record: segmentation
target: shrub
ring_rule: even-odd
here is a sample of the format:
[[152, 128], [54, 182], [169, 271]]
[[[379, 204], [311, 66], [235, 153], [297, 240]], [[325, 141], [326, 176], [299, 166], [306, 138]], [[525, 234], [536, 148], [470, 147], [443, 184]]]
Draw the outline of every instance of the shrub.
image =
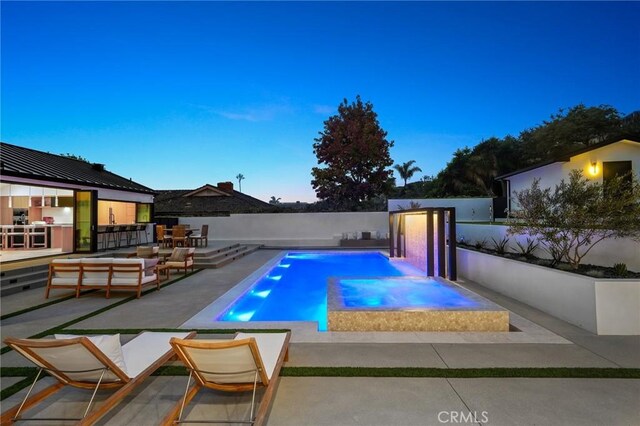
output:
[[535, 239], [527, 237], [526, 242], [527, 240], [526, 245], [521, 244], [520, 242], [516, 241], [516, 245], [518, 248], [519, 253], [523, 256], [527, 258], [529, 258], [533, 256], [533, 252], [536, 250], [539, 245], [539, 244]]
[[484, 249], [486, 248], [487, 244], [487, 240], [485, 239], [481, 240], [477, 240], [474, 246], [475, 246], [475, 248], [479, 250]]
[[575, 269], [594, 246], [604, 239], [625, 237], [640, 238], [640, 183], [634, 173], [609, 179], [603, 183], [586, 179], [580, 170], [571, 170], [568, 182], [562, 180], [554, 189], [540, 189], [539, 179], [535, 180], [530, 188], [514, 193], [519, 209], [511, 213], [513, 218], [508, 221], [510, 234], [525, 234], [538, 239], [553, 258], [554, 264], [565, 260]]
[[497, 241], [493, 238], [491, 238], [493, 242], [494, 249], [497, 254], [503, 255], [507, 252], [508, 248], [508, 244], [509, 238], [505, 236], [499, 241]]
[[627, 276], [628, 272], [627, 267], [625, 263], [617, 263], [613, 265], [614, 274], [618, 277], [619, 277], [623, 278]]

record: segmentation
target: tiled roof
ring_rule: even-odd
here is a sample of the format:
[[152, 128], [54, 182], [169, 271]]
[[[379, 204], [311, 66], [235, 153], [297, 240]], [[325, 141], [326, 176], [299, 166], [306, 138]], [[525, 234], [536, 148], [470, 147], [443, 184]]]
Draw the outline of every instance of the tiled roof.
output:
[[83, 161], [9, 144], [4, 142], [0, 142], [0, 171], [3, 176], [10, 176], [43, 180], [54, 182], [77, 184], [141, 193], [155, 193], [152, 189], [110, 172], [104, 169], [104, 165], [90, 163]]
[[274, 207], [268, 203], [234, 190], [228, 193], [230, 196], [184, 196], [195, 191], [193, 190], [159, 190], [157, 195], [154, 200], [154, 205], [155, 215], [159, 217], [200, 216], [220, 216], [241, 213], [253, 213], [274, 211]]

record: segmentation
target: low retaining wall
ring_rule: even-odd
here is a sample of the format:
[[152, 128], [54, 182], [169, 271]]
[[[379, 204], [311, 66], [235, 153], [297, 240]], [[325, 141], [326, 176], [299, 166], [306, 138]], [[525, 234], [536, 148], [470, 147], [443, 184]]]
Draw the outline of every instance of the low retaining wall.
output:
[[459, 275], [594, 333], [601, 335], [640, 335], [640, 280], [614, 279], [599, 279], [562, 271], [461, 248], [457, 248], [457, 254]]

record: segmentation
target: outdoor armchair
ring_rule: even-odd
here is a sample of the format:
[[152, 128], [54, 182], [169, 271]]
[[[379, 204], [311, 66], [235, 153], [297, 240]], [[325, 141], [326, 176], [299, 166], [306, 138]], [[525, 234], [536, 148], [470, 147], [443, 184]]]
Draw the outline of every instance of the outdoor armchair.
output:
[[184, 270], [185, 276], [187, 273], [187, 269], [190, 268], [193, 272], [194, 268], [194, 260], [195, 248], [174, 248], [171, 254], [164, 256], [164, 264], [167, 268], [172, 269]]

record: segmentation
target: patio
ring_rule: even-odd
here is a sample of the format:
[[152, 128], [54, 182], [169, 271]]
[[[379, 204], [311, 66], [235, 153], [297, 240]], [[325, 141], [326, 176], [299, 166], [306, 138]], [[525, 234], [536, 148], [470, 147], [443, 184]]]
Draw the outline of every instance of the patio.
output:
[[[447, 339], [433, 337], [433, 333], [413, 333], [412, 339], [378, 339], [375, 333], [353, 333], [348, 337], [313, 339], [311, 333], [293, 332], [290, 354], [269, 419], [269, 425], [391, 425], [455, 423], [461, 413], [476, 415], [465, 423], [504, 424], [639, 424], [640, 420], [637, 403], [640, 392], [640, 380], [612, 378], [612, 368], [625, 378], [630, 369], [640, 369], [640, 337], [597, 336], [471, 282], [463, 282], [464, 286], [506, 308], [523, 324], [530, 324], [530, 332], [510, 333], [515, 339], [497, 339], [489, 335], [461, 336], [449, 332]], [[64, 291], [53, 294], [60, 302], [10, 317], [11, 313], [44, 303], [44, 289], [38, 288], [1, 298], [2, 336], [25, 337], [61, 330], [82, 330], [105, 334], [122, 329], [179, 328], [245, 278], [253, 274], [279, 254], [280, 250], [257, 250], [221, 269], [205, 269], [185, 277], [174, 274], [160, 291], [151, 291], [138, 300], [117, 292], [108, 301], [100, 292], [64, 300]], [[187, 377], [153, 376], [98, 423], [116, 425], [136, 424], [147, 425], [157, 424], [182, 394]], [[216, 413], [233, 417], [247, 409], [250, 395], [232, 397], [205, 391], [190, 407], [189, 420], [215, 417]], [[50, 402], [30, 410], [28, 416], [76, 416], [84, 407], [88, 395], [77, 390], [64, 389]], [[396, 375], [400, 368], [417, 368], [422, 377], [349, 377], [335, 369], [319, 377], [312, 377], [307, 367], [389, 367], [388, 376]], [[25, 359], [10, 351], [1, 355], [2, 368], [30, 366]], [[583, 370], [561, 371], [557, 377], [539, 378], [543, 371], [522, 369], [575, 368]], [[4, 410], [22, 400], [24, 389], [1, 402]], [[24, 377], [6, 377], [3, 372], [2, 390], [20, 381]], [[492, 369], [496, 368], [517, 370], [478, 370], [471, 379], [458, 369]], [[200, 331], [198, 338], [228, 338], [227, 334], [210, 334]], [[38, 381], [37, 388], [45, 387], [51, 378]], [[133, 336], [132, 330], [122, 336], [123, 343]], [[603, 372], [605, 378], [592, 378]], [[442, 369], [451, 372], [443, 377]], [[208, 328], [225, 328], [217, 324]]]

